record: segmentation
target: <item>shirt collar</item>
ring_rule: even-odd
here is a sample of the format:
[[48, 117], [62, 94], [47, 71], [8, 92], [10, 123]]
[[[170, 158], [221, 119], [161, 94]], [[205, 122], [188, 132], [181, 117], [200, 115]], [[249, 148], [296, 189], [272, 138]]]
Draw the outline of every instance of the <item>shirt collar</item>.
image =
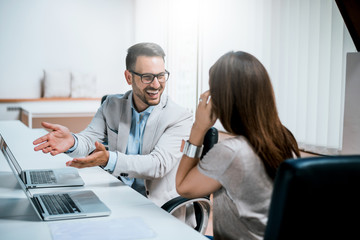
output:
[[154, 108], [156, 106], [149, 106], [148, 108], [141, 112], [140, 113], [135, 109], [133, 99], [131, 95], [131, 107], [134, 112], [139, 114], [141, 113], [150, 114]]

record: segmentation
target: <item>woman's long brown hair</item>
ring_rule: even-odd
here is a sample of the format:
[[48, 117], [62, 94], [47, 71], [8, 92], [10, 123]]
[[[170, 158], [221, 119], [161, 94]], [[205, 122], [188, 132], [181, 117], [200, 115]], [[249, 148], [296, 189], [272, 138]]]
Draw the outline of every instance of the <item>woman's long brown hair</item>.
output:
[[297, 143], [293, 135], [287, 128], [283, 126], [278, 116], [273, 89], [268, 73], [262, 64], [253, 55], [243, 52], [229, 52], [221, 57], [210, 69], [210, 78], [209, 82], [211, 98], [213, 106], [213, 112], [219, 119], [225, 129], [232, 134], [245, 136], [263, 162], [269, 176], [274, 180], [276, 171], [281, 162], [289, 158], [293, 158], [293, 153], [300, 158], [300, 155]]

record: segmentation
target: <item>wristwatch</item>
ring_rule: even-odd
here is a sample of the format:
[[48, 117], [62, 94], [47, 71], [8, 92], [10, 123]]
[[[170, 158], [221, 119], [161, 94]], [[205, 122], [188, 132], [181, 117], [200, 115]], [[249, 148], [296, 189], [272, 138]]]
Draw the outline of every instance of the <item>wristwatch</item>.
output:
[[191, 158], [200, 158], [203, 150], [203, 145], [199, 147], [192, 144], [187, 140], [184, 144], [183, 150], [183, 154]]

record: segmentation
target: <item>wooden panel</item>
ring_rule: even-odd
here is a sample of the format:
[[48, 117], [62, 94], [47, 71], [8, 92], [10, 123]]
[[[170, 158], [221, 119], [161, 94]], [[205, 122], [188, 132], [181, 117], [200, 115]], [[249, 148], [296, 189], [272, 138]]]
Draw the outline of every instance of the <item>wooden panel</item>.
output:
[[28, 99], [0, 99], [0, 103], [6, 103], [23, 102], [43, 102], [60, 101], [76, 101], [93, 100], [101, 100], [101, 98], [30, 98]]
[[27, 126], [29, 126], [29, 119], [27, 114], [25, 114], [22, 110], [20, 116], [20, 121], [22, 122]]
[[43, 121], [45, 121], [51, 123], [59, 124], [65, 126], [69, 128], [71, 132], [76, 133], [77, 133], [85, 129], [91, 121], [93, 117], [78, 117], [74, 118], [58, 117], [49, 117], [45, 118], [33, 118], [32, 128], [42, 128], [41, 123]]

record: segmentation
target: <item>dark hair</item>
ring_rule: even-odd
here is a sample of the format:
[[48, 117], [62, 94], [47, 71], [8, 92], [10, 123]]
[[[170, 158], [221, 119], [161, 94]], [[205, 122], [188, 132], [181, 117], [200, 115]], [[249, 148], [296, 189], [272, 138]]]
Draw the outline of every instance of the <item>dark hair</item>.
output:
[[158, 44], [144, 42], [146, 43], [139, 43], [132, 46], [128, 49], [128, 52], [126, 58], [126, 69], [129, 70], [134, 70], [136, 63], [137, 57], [140, 56], [146, 56], [150, 57], [157, 56], [162, 57], [165, 62], [165, 54], [163, 50]]
[[268, 73], [262, 64], [253, 55], [243, 52], [229, 52], [221, 57], [210, 69], [210, 78], [209, 82], [213, 113], [217, 116], [225, 129], [232, 134], [245, 136], [263, 162], [269, 176], [274, 180], [276, 171], [281, 162], [288, 158], [292, 158], [294, 152], [296, 156], [300, 157], [298, 146], [294, 137], [288, 129], [283, 126], [278, 116], [273, 89]]

